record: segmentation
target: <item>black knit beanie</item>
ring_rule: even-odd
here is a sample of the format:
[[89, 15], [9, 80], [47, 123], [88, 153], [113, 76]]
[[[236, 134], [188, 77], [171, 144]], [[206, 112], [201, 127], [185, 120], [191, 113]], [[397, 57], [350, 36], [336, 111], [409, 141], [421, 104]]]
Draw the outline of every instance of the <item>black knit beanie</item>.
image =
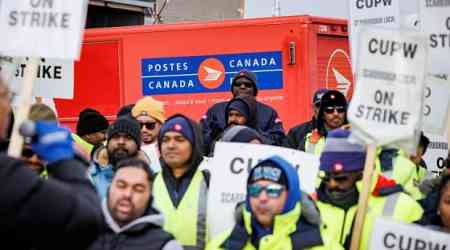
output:
[[140, 126], [138, 122], [133, 118], [125, 116], [123, 116], [114, 121], [115, 122], [109, 126], [107, 133], [107, 140], [109, 141], [112, 136], [118, 133], [124, 133], [131, 136], [136, 143], [138, 147], [139, 148], [140, 148], [141, 142], [141, 137]]
[[76, 129], [77, 133], [77, 135], [81, 136], [106, 130], [108, 128], [109, 124], [107, 120], [102, 114], [97, 111], [93, 109], [87, 108], [80, 112], [79, 117], [79, 118]]

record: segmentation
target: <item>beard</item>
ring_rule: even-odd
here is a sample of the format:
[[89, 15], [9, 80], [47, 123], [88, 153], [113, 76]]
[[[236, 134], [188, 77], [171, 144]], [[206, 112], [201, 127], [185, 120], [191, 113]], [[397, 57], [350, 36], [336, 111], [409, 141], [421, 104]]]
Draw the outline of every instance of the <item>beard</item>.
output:
[[359, 193], [356, 187], [357, 186], [354, 186], [348, 190], [333, 189], [329, 189], [325, 188], [325, 192], [331, 201], [332, 204], [341, 208], [345, 209], [345, 210], [358, 203], [359, 195]]
[[115, 167], [119, 161], [129, 158], [137, 156], [137, 151], [131, 152], [128, 149], [120, 147], [119, 148], [113, 149], [110, 153], [108, 150], [108, 154], [109, 162], [112, 166], [113, 168], [114, 171], [115, 169]]

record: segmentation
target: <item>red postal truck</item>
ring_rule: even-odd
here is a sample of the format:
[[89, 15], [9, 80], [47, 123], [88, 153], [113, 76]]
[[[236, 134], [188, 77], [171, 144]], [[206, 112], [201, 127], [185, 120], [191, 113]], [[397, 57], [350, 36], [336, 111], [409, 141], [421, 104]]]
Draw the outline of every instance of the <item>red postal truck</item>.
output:
[[252, 70], [257, 74], [259, 91], [257, 99], [277, 109], [286, 130], [311, 117], [311, 101], [314, 91], [321, 87], [337, 88], [350, 97], [353, 89], [353, 84], [349, 54], [347, 24], [345, 20], [306, 16], [290, 16], [210, 22], [171, 24], [113, 28], [89, 29], [85, 32], [80, 61], [75, 64], [75, 79], [74, 100], [54, 99], [61, 122], [75, 129], [79, 112], [87, 106], [96, 109], [112, 120], [121, 106], [135, 102], [146, 94], [165, 102], [167, 116], [179, 112], [199, 120], [214, 103], [231, 98], [230, 85], [232, 76], [242, 69]]

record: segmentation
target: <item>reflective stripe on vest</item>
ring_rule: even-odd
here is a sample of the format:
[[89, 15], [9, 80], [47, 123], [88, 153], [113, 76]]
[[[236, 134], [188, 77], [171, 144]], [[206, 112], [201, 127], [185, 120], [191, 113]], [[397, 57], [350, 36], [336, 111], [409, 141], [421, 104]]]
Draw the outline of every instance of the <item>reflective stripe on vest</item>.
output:
[[387, 196], [386, 199], [384, 206], [382, 215], [386, 217], [393, 217], [396, 205], [399, 198], [401, 194], [401, 192], [399, 192]]
[[186, 191], [177, 208], [174, 207], [161, 173], [158, 174], [153, 185], [153, 194], [156, 207], [160, 209], [165, 216], [164, 226], [164, 230], [170, 232], [180, 244], [182, 244], [184, 249], [204, 249], [205, 247], [207, 235], [206, 221], [207, 199], [207, 186], [201, 171], [197, 170], [192, 179]]

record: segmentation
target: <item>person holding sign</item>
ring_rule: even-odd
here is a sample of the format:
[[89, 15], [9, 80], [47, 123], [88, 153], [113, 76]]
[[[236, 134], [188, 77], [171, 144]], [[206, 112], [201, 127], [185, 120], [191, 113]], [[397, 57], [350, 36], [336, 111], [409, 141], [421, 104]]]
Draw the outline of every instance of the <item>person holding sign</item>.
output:
[[[337, 129], [329, 132], [324, 149], [320, 157], [320, 170], [323, 171], [322, 181], [316, 192], [317, 203], [323, 220], [326, 224], [324, 231], [330, 236], [338, 240], [347, 250], [349, 247], [352, 233], [352, 229], [356, 213], [359, 196], [362, 188], [362, 172], [364, 167], [366, 155], [366, 149], [361, 145], [352, 143], [348, 141], [350, 131], [342, 129]], [[373, 176], [371, 192], [368, 203], [368, 210], [366, 215], [362, 234], [362, 238], [359, 249], [363, 250], [368, 249], [368, 242], [371, 236], [375, 219], [380, 216], [390, 217], [394, 220], [411, 223], [420, 220], [423, 214], [423, 210], [418, 203], [403, 191], [402, 187], [393, 180], [386, 177], [378, 173]]]
[[233, 229], [226, 232], [211, 241], [206, 248], [207, 250], [230, 249], [242, 249], [247, 250], [258, 249], [262, 250], [279, 249], [287, 250], [292, 249], [308, 249], [315, 250], [326, 249], [330, 250], [343, 248], [335, 241], [331, 241], [321, 233], [320, 225], [312, 224], [304, 218], [300, 203], [302, 194], [299, 188], [299, 178], [296, 170], [291, 164], [282, 158], [277, 156], [273, 156], [257, 164], [250, 172], [247, 181], [247, 192], [245, 206], [238, 218], [236, 224]]
[[338, 128], [347, 123], [346, 113], [347, 109], [347, 101], [344, 95], [340, 92], [336, 90], [330, 90], [324, 94], [323, 94], [317, 120], [317, 127], [307, 134], [304, 140], [305, 144], [304, 148], [306, 153], [311, 153], [316, 155], [320, 155], [325, 144], [325, 140], [327, 136], [328, 131]]
[[201, 133], [197, 124], [190, 119], [182, 115], [178, 114], [168, 118], [161, 128], [158, 140], [158, 145], [162, 160], [161, 159], [162, 170], [156, 177], [153, 185], [155, 204], [165, 215], [164, 229], [173, 235], [185, 248], [192, 249], [204, 249], [207, 239], [206, 216], [207, 197], [209, 182], [209, 172], [203, 171], [198, 168], [203, 159], [203, 147]]

